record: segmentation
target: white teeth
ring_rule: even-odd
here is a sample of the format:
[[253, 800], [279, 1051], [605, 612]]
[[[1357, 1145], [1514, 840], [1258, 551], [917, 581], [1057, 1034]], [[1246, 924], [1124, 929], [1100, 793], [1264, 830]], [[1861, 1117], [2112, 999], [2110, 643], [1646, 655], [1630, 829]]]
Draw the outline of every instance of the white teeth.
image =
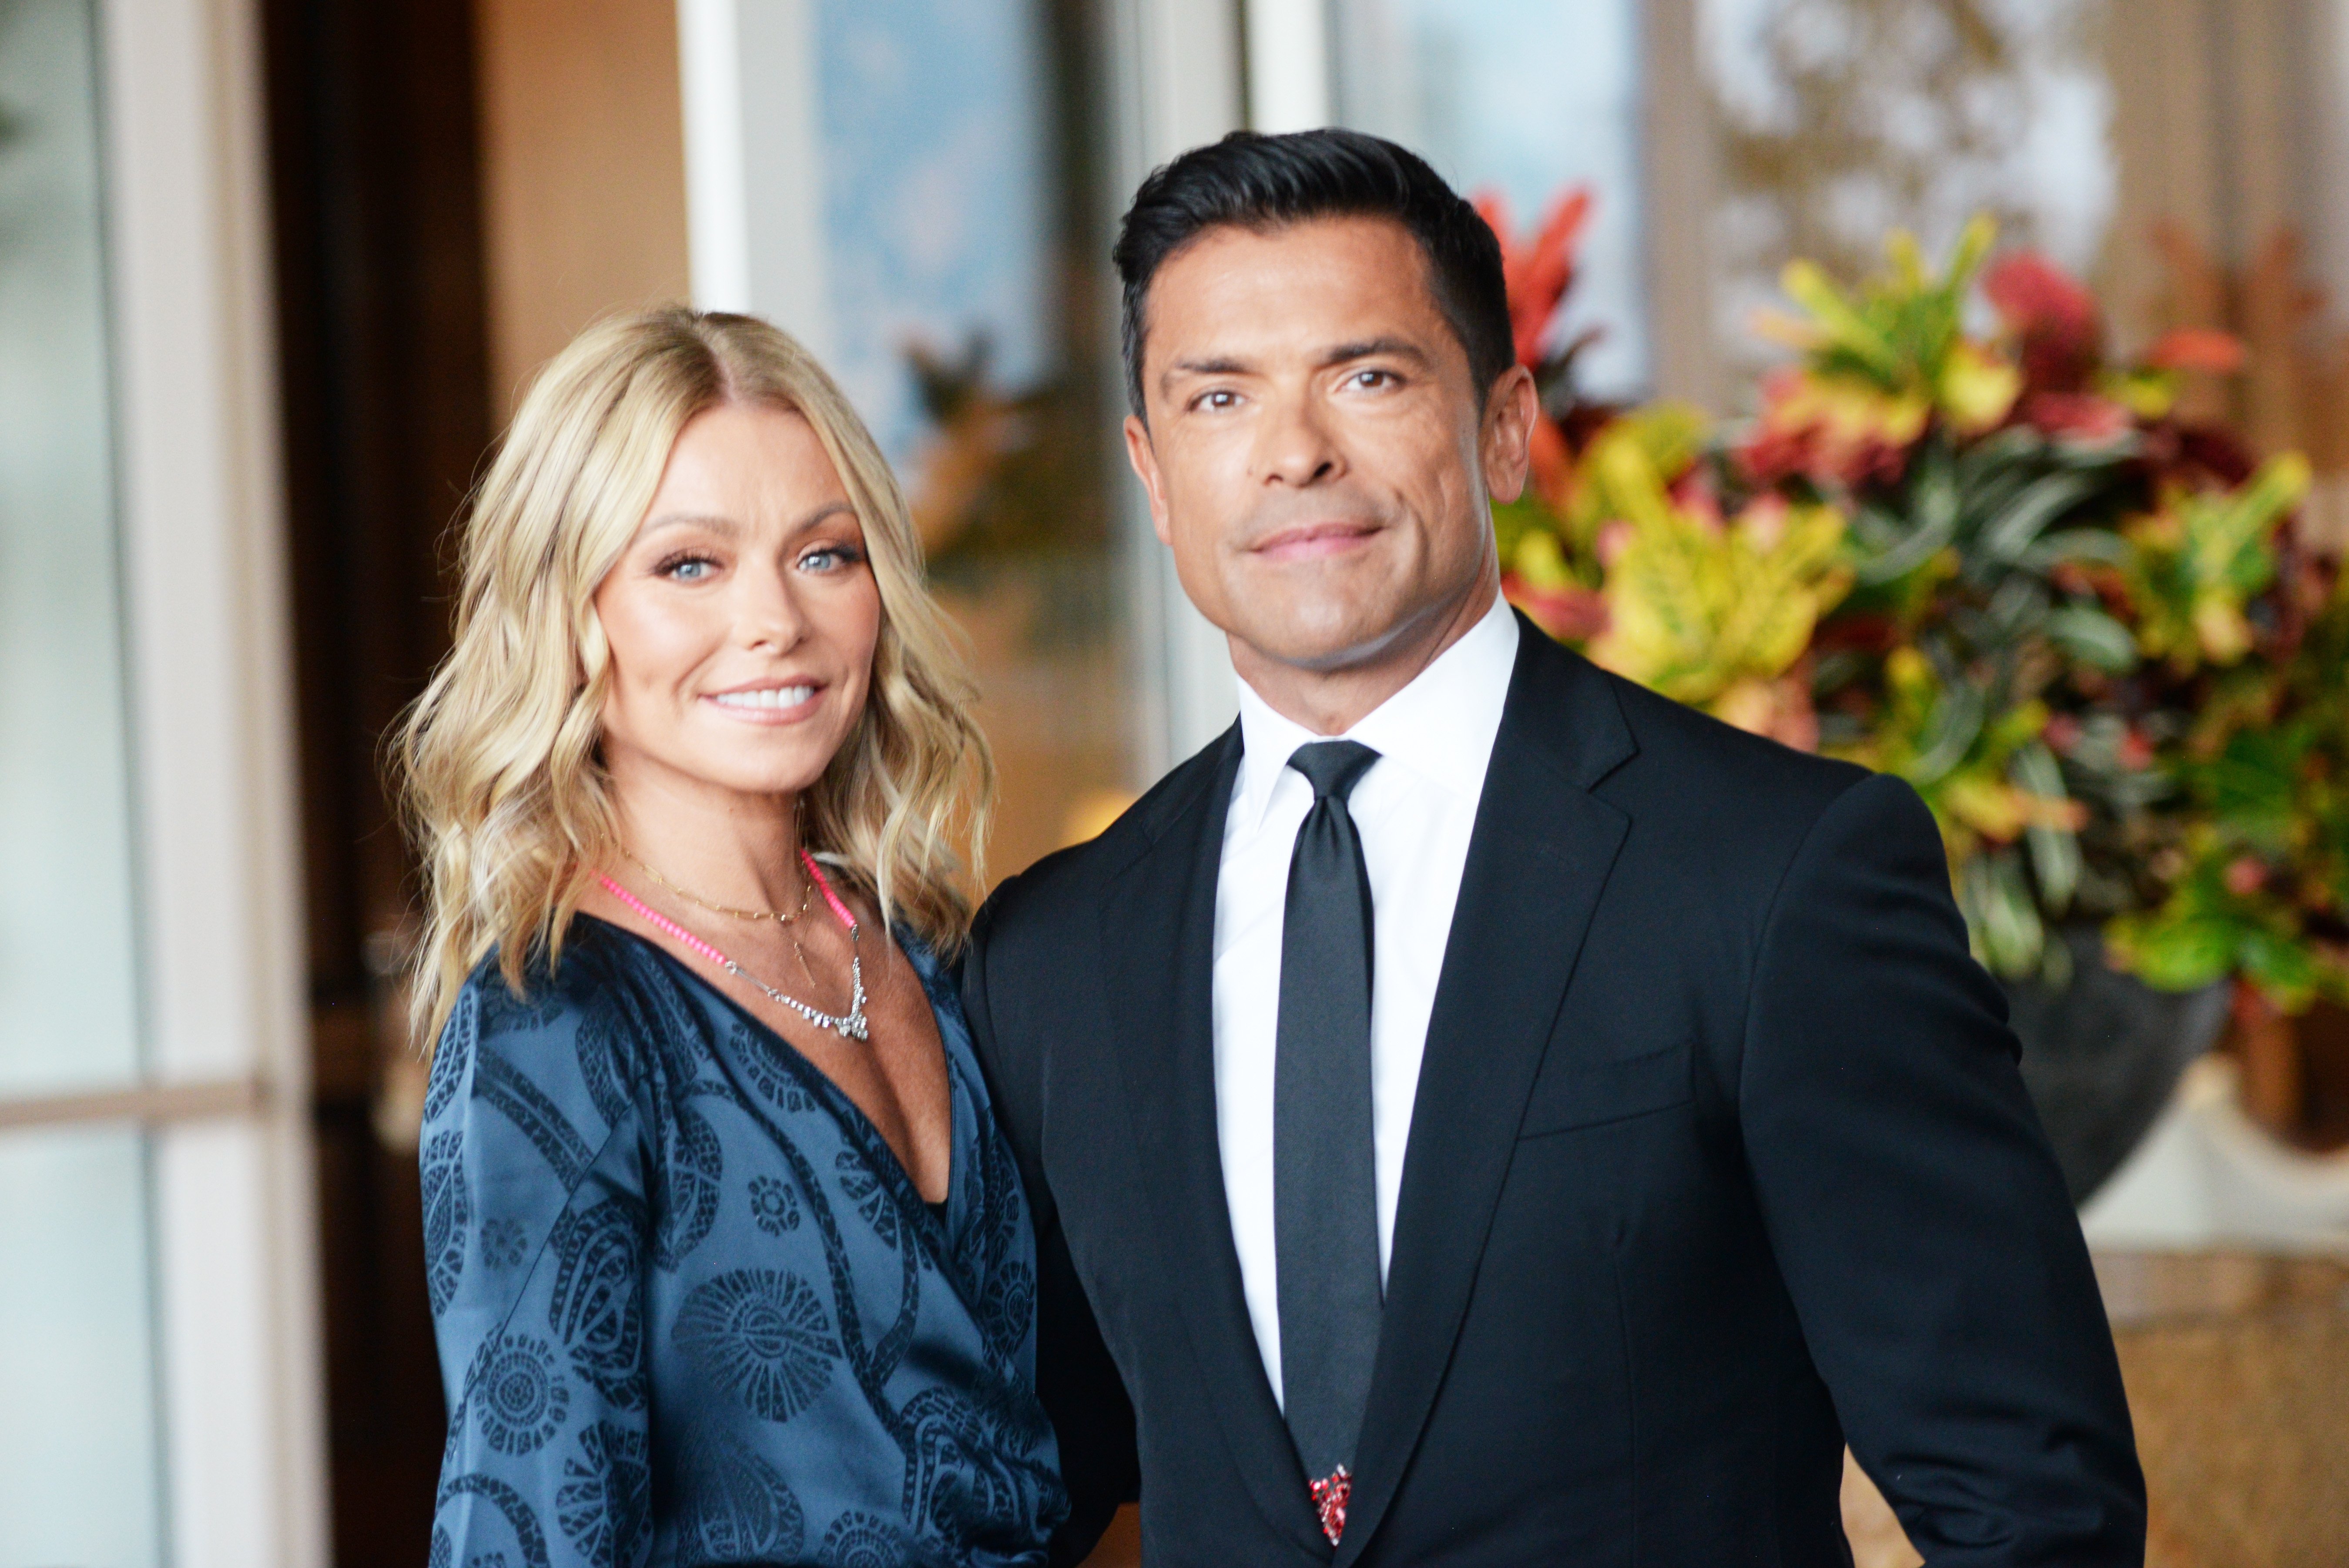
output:
[[716, 694], [711, 700], [722, 706], [742, 709], [781, 709], [795, 707], [811, 699], [816, 689], [812, 686], [802, 685], [782, 687]]

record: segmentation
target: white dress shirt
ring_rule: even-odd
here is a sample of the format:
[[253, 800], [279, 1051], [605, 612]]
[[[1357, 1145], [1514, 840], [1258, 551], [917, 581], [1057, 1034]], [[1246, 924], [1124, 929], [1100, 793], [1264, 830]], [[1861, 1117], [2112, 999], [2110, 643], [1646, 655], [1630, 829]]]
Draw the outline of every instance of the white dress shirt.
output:
[[[1374, 1157], [1381, 1278], [1385, 1275], [1424, 1043], [1473, 829], [1520, 636], [1505, 599], [1493, 609], [1415, 678], [1344, 735], [1381, 753], [1349, 797], [1375, 905], [1371, 1043]], [[1213, 986], [1214, 1055], [1219, 1147], [1232, 1232], [1254, 1332], [1277, 1399], [1282, 1393], [1275, 1222], [1275, 1052], [1286, 892], [1294, 840], [1313, 800], [1310, 785], [1286, 763], [1298, 747], [1325, 738], [1279, 715], [1242, 681], [1238, 707], [1245, 749], [1226, 820], [1216, 893]]]

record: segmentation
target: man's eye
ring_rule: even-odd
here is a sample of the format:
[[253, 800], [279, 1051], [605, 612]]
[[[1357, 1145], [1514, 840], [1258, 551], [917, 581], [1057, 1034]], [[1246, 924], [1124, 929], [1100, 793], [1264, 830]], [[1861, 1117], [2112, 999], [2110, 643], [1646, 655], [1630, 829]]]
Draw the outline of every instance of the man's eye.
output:
[[1397, 378], [1392, 372], [1383, 369], [1371, 368], [1357, 371], [1350, 379], [1359, 387], [1368, 390], [1377, 390], [1391, 387], [1395, 384]]
[[1196, 401], [1195, 407], [1211, 411], [1226, 411], [1237, 406], [1238, 395], [1231, 390], [1214, 390], [1203, 394]]

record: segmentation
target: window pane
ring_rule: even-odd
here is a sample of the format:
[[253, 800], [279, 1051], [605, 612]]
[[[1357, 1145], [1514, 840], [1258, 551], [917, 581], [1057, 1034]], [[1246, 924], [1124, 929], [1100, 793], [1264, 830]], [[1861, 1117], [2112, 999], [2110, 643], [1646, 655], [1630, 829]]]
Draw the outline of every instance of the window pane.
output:
[[1068, 0], [823, 0], [817, 9], [833, 368], [904, 477], [942, 597], [970, 639], [983, 696], [977, 713], [995, 749], [1003, 791], [988, 863], [998, 877], [1099, 826], [1126, 784], [1129, 742], [1107, 474], [1118, 410], [1106, 367], [1105, 223], [1099, 213], [1086, 6]]
[[1457, 190], [1500, 193], [1518, 230], [1530, 227], [1562, 189], [1587, 185], [1593, 198], [1575, 291], [1557, 329], [1564, 341], [1596, 325], [1605, 331], [1578, 362], [1581, 386], [1594, 394], [1621, 397], [1643, 390], [1651, 377], [1641, 257], [1640, 149], [1640, 31], [1638, 0], [1338, 0], [1335, 8], [1339, 108], [1344, 123], [1390, 138], [1423, 154]]
[[0, 1568], [150, 1568], [159, 1562], [157, 1438], [144, 1153], [140, 1134], [128, 1130], [74, 1128], [0, 1135]]
[[1806, 256], [1847, 280], [1877, 270], [1889, 230], [1908, 227], [1937, 260], [1976, 211], [2000, 218], [2003, 241], [2037, 246], [2075, 275], [2094, 269], [2106, 239], [2118, 178], [2108, 137], [2113, 95], [2096, 47], [2107, 7], [2094, 0], [1699, 0], [1701, 70], [1713, 107], [1719, 145], [1717, 327], [1727, 366], [1749, 373], [1774, 355], [1750, 330], [1755, 310], [1779, 302], [1778, 275], [1786, 260]]
[[[0, 0], [0, 856], [11, 890], [0, 903], [0, 1095], [123, 1079], [137, 1070], [134, 951], [119, 575], [113, 516], [93, 14], [88, 0]], [[0, 1275], [22, 1277], [12, 1256], [0, 1249]]]

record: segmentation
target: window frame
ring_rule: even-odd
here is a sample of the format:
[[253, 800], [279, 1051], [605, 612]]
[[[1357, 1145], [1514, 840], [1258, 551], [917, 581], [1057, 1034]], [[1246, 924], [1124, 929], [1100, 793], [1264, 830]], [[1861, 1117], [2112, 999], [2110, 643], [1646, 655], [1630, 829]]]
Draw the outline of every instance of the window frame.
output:
[[162, 1456], [163, 1556], [177, 1568], [324, 1567], [326, 1549], [323, 1390], [308, 1103], [284, 517], [279, 495], [258, 0], [93, 0], [100, 87], [107, 294], [134, 817], [138, 952], [126, 956], [127, 982], [139, 987], [143, 1051], [136, 1082], [97, 1091], [0, 1095], [0, 1136], [78, 1124], [135, 1128], [145, 1143]]

